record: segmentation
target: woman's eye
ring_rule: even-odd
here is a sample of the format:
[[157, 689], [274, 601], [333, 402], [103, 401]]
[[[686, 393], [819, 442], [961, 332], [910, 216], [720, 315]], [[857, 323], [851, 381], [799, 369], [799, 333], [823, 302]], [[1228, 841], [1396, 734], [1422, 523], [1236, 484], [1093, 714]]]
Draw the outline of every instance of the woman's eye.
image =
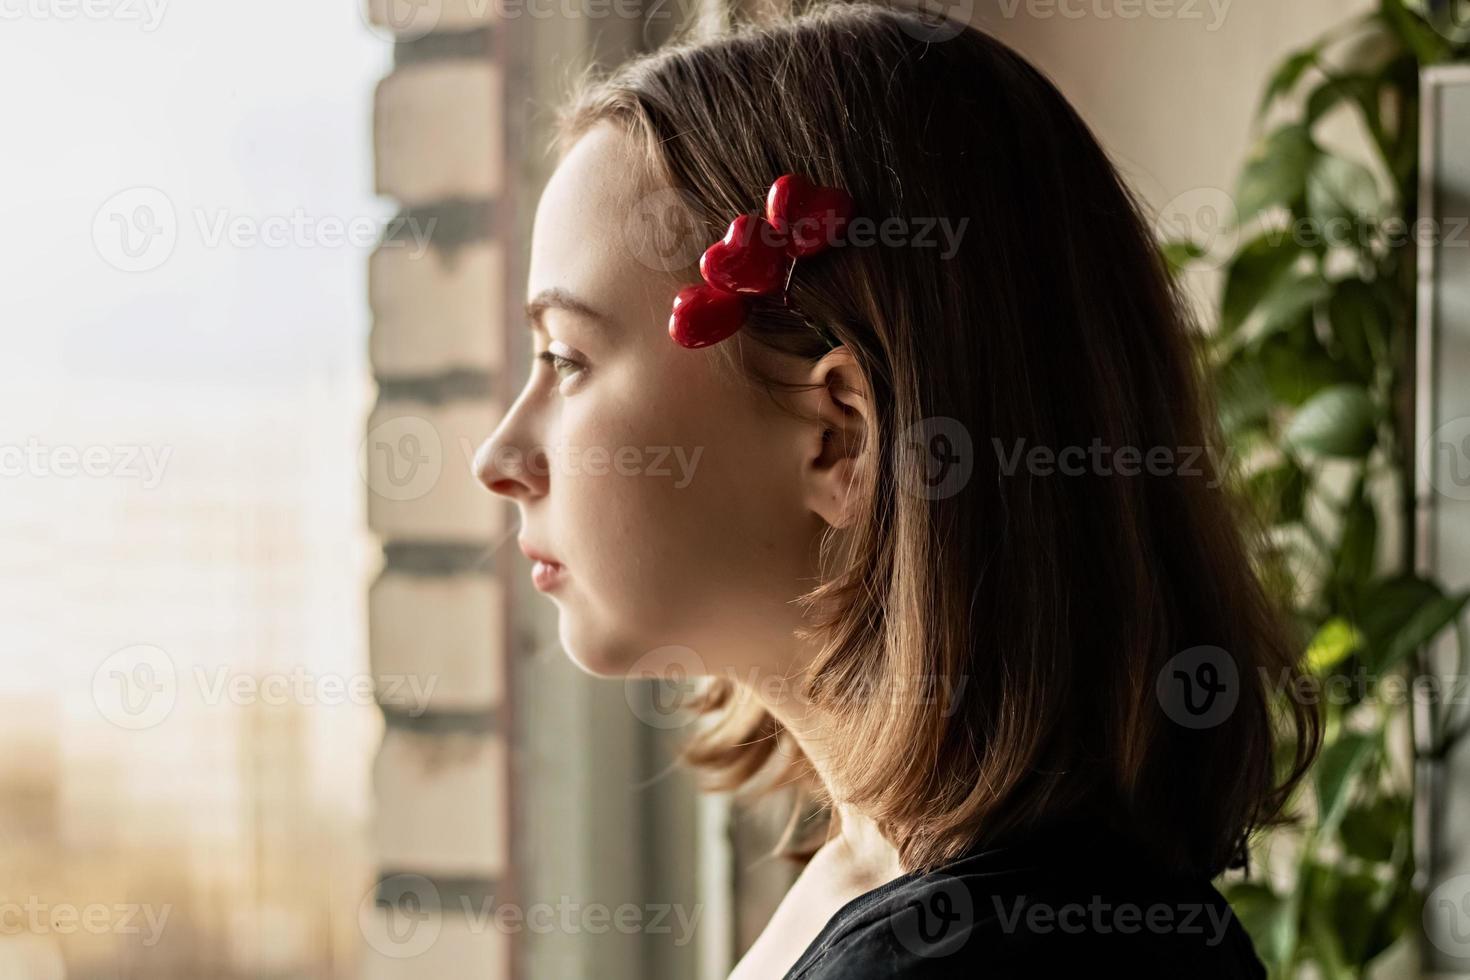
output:
[[537, 353], [538, 359], [549, 364], [559, 377], [567, 377], [579, 370], [581, 366], [578, 362], [549, 350], [545, 350]]

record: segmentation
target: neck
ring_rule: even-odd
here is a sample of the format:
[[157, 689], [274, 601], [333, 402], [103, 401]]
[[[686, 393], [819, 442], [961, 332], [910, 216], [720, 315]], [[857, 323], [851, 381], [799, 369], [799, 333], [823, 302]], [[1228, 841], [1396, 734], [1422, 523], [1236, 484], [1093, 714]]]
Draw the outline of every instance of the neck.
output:
[[886, 881], [903, 873], [897, 850], [868, 815], [844, 800], [832, 758], [832, 734], [830, 720], [799, 691], [796, 681], [782, 677], [779, 683], [762, 683], [751, 693], [787, 731], [808, 760], [831, 800], [836, 817], [836, 830], [822, 848], [822, 853], [828, 854], [856, 879]]

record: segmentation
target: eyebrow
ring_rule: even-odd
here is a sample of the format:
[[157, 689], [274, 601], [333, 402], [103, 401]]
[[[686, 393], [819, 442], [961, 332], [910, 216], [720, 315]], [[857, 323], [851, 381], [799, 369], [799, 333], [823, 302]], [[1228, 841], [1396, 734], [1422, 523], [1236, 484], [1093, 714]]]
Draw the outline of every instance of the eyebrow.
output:
[[544, 329], [541, 322], [542, 314], [549, 309], [562, 309], [610, 327], [616, 326], [616, 322], [612, 317], [597, 310], [573, 294], [561, 288], [549, 288], [540, 292], [525, 305], [525, 312], [532, 330]]

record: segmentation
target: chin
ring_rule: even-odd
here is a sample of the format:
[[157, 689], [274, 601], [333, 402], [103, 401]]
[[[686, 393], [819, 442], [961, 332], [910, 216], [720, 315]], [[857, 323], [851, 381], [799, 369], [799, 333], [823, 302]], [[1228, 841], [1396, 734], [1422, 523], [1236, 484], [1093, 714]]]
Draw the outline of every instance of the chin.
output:
[[586, 673], [596, 677], [645, 681], [659, 678], [682, 687], [696, 678], [709, 673], [701, 654], [687, 646], [663, 643], [650, 638], [617, 631], [603, 626], [590, 630], [563, 612], [559, 625], [559, 641], [570, 660]]
[[626, 676], [638, 658], [638, 653], [629, 651], [626, 646], [610, 639], [607, 635], [591, 636], [569, 624], [567, 616], [563, 613], [560, 622], [559, 634], [562, 647], [571, 661], [585, 673], [602, 678], [621, 678]]
[[615, 679], [626, 677], [628, 673], [628, 663], [608, 651], [596, 649], [575, 648], [564, 644], [569, 659], [584, 672], [594, 677]]

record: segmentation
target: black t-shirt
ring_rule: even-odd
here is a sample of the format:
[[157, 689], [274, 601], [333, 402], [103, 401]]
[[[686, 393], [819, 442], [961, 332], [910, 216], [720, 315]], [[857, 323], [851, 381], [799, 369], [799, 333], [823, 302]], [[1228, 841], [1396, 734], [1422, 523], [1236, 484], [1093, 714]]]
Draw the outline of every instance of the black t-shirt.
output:
[[1180, 878], [1160, 874], [1126, 836], [1106, 830], [1099, 822], [1073, 819], [972, 852], [927, 874], [909, 873], [847, 903], [837, 911], [782, 980], [875, 980], [879, 978], [1017, 978], [1089, 976], [1104, 972], [1136, 978], [1266, 978], [1266, 972], [1247, 935], [1223, 897], [1206, 877]]

